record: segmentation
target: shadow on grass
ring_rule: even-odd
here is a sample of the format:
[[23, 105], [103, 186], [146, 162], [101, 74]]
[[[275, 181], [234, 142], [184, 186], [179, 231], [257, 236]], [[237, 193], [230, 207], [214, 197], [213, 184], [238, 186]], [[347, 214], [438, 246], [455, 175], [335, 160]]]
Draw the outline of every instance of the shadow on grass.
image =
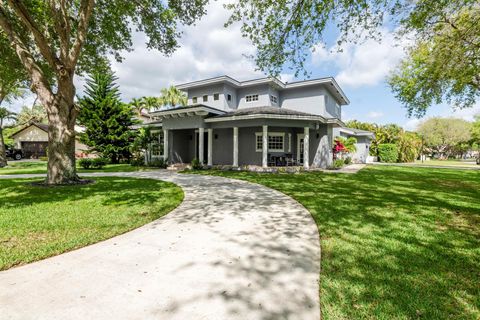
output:
[[379, 318], [474, 319], [480, 316], [480, 209], [480, 172], [422, 168], [372, 167], [353, 175], [312, 173], [291, 175], [224, 172], [203, 172], [260, 183], [288, 194], [304, 205], [312, 214], [319, 228], [322, 250], [321, 296], [322, 314], [326, 319], [355, 318]]

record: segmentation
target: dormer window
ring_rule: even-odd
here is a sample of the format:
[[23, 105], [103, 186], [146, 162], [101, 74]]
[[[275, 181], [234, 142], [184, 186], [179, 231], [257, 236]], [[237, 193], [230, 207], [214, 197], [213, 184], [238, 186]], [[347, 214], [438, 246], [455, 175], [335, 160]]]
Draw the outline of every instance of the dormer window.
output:
[[207, 102], [208, 100], [208, 95], [204, 95], [203, 98], [203, 102]]
[[219, 93], [214, 93], [213, 98], [214, 102], [215, 101], [219, 100]]
[[195, 104], [197, 103], [197, 97], [192, 97], [192, 103]]
[[257, 93], [256, 95], [247, 95], [246, 98], [246, 102], [249, 102], [258, 101], [259, 97]]
[[277, 104], [278, 100], [277, 96], [271, 95], [270, 96], [270, 100], [273, 104]]

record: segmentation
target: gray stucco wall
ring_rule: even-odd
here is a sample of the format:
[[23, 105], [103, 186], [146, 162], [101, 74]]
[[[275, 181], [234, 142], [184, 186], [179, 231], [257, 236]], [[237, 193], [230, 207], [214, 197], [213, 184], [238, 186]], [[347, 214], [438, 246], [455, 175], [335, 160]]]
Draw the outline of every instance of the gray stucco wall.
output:
[[[238, 109], [256, 107], [265, 106], [269, 106], [271, 105], [269, 97], [270, 89], [270, 85], [261, 85], [257, 86], [253, 86], [237, 90], [237, 101]], [[259, 95], [258, 101], [246, 102], [246, 95]]]
[[195, 143], [194, 130], [171, 130], [169, 133], [170, 140], [170, 144], [169, 146], [171, 150], [170, 154], [170, 158], [172, 162], [185, 163], [189, 163], [195, 156]]
[[163, 129], [167, 129], [169, 130], [176, 129], [174, 130], [181, 129], [187, 129], [204, 127], [204, 121], [202, 116], [187, 116], [189, 117], [169, 118], [165, 119], [162, 121], [162, 125]]
[[323, 94], [323, 90], [321, 87], [313, 86], [312, 87], [298, 88], [290, 89], [281, 91], [280, 95], [281, 103], [281, 107], [284, 108], [314, 114], [320, 115], [324, 115], [325, 109]]
[[[233, 129], [217, 129], [213, 130], [212, 159], [214, 165], [233, 165]], [[205, 157], [207, 160], [207, 154]]]

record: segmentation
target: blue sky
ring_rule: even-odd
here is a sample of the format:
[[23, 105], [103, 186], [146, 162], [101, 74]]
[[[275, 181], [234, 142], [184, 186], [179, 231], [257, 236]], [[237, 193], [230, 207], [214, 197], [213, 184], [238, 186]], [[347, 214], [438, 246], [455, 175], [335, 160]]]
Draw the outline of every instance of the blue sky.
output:
[[[245, 55], [253, 54], [255, 49], [248, 40], [241, 37], [239, 25], [225, 29], [223, 25], [229, 15], [222, 5], [223, 1], [215, 1], [208, 6], [206, 16], [194, 26], [184, 28], [180, 43], [181, 47], [170, 57], [164, 57], [160, 53], [146, 49], [144, 35], [136, 34], [134, 38], [134, 51], [125, 53], [123, 63], [113, 62], [112, 67], [119, 79], [118, 83], [124, 100], [129, 101], [132, 97], [159, 96], [161, 88], [174, 84], [226, 74], [241, 80], [263, 76]], [[343, 120], [356, 119], [362, 121], [382, 123], [396, 123], [410, 130], [414, 130], [420, 120], [407, 118], [405, 110], [395, 98], [385, 81], [386, 77], [402, 58], [406, 42], [398, 41], [388, 29], [379, 30], [383, 36], [382, 44], [371, 40], [358, 44], [347, 44], [340, 53], [332, 45], [338, 36], [333, 27], [324, 36], [328, 40], [327, 47], [317, 46], [308, 59], [307, 66], [312, 78], [330, 76], [334, 76], [350, 100], [350, 105], [343, 107]], [[473, 119], [474, 114], [480, 113], [480, 102], [475, 107], [454, 112], [448, 105], [433, 106], [428, 112], [426, 118], [434, 116], [453, 116], [469, 120]], [[18, 111], [23, 104], [31, 105], [34, 99], [31, 95], [13, 102], [12, 108]], [[293, 78], [292, 71], [285, 69], [282, 79], [287, 81], [298, 80]], [[81, 95], [84, 83], [83, 79], [76, 79], [77, 93]]]

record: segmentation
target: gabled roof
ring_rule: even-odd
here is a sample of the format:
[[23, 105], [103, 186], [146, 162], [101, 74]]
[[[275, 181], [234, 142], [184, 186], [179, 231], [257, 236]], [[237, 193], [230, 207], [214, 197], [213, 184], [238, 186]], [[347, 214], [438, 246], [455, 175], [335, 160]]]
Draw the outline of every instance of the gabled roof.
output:
[[47, 124], [32, 122], [23, 128], [17, 131], [10, 135], [11, 139], [12, 138], [25, 130], [31, 127], [32, 126], [34, 126], [38, 128], [43, 131], [48, 133], [48, 124]]
[[337, 96], [343, 105], [349, 104], [349, 100], [333, 77], [328, 77], [285, 83], [274, 77], [267, 77], [244, 81], [239, 81], [226, 75], [222, 76], [175, 85], [179, 90], [186, 90], [194, 88], [217, 84], [227, 83], [235, 88], [241, 88], [263, 84], [271, 85], [275, 87], [279, 90], [284, 90], [315, 85], [325, 85], [329, 89], [331, 93]]

